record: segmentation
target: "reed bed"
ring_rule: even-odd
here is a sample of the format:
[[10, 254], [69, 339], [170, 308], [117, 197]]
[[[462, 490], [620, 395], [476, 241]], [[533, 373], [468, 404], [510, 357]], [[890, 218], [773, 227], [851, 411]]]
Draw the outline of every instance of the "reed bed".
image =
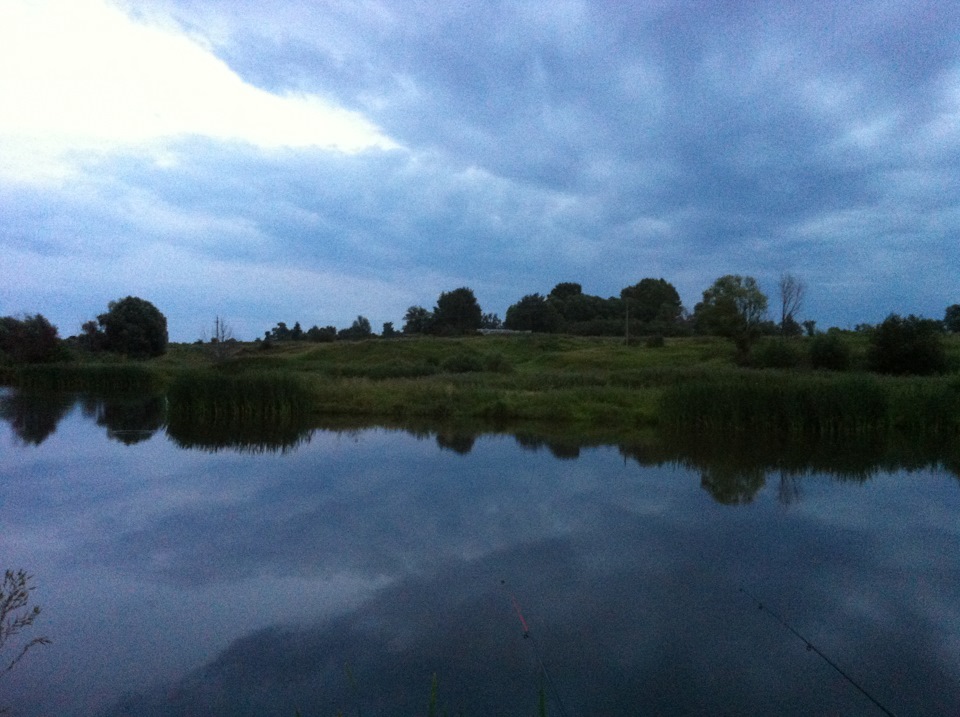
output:
[[168, 413], [172, 420], [183, 417], [209, 424], [228, 422], [265, 420], [275, 422], [297, 421], [310, 413], [312, 399], [299, 377], [290, 373], [264, 372], [230, 375], [210, 370], [196, 370], [182, 373], [176, 376], [169, 387], [167, 394], [169, 404]]
[[956, 435], [960, 428], [960, 383], [955, 379], [898, 379], [860, 374], [813, 374], [744, 372], [714, 376], [703, 376], [666, 387], [661, 394], [658, 410], [661, 425], [672, 430], [707, 431], [722, 434], [776, 434], [802, 436], [840, 437], [870, 433], [886, 434], [893, 431], [915, 435]]
[[20, 366], [16, 370], [12, 381], [17, 388], [35, 391], [59, 391], [108, 393], [127, 392], [153, 393], [159, 390], [163, 380], [157, 372], [147, 365], [136, 363], [98, 364], [80, 364], [53, 363]]

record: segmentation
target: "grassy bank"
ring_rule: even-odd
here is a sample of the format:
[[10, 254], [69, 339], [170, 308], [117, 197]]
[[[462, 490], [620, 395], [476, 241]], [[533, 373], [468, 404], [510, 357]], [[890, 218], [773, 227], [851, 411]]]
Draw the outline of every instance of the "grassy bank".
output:
[[[279, 423], [341, 416], [405, 422], [482, 420], [489, 423], [520, 421], [560, 423], [589, 432], [627, 432], [650, 427], [745, 433], [773, 429], [787, 434], [836, 436], [876, 432], [954, 435], [960, 432], [960, 378], [956, 373], [935, 378], [895, 378], [861, 372], [816, 372], [803, 365], [787, 371], [736, 367], [731, 344], [712, 338], [669, 338], [662, 347], [626, 346], [621, 340], [539, 335], [421, 338], [323, 344], [279, 343], [266, 349], [260, 344], [245, 344], [227, 361], [217, 362], [203, 345], [177, 345], [159, 359], [141, 363], [51, 365], [18, 370], [14, 381], [25, 387], [91, 391], [99, 387], [137, 391], [166, 391], [182, 420], [206, 417], [216, 421], [255, 418]], [[951, 339], [948, 349], [955, 362], [960, 359], [960, 340]], [[855, 359], [862, 350], [860, 338], [850, 338]], [[795, 339], [797, 353], [804, 353], [806, 339]]]

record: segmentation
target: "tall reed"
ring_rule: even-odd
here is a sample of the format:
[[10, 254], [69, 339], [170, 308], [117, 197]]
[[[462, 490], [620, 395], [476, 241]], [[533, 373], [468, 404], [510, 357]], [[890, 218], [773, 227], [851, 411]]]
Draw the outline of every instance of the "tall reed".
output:
[[939, 435], [956, 434], [960, 427], [960, 382], [943, 379], [893, 379], [866, 375], [732, 372], [713, 376], [706, 375], [666, 387], [661, 395], [659, 409], [661, 424], [668, 429], [704, 431], [733, 434], [749, 433], [840, 437], [874, 432], [883, 433], [893, 430], [918, 435], [934, 434]]
[[51, 364], [26, 365], [16, 368], [14, 383], [18, 388], [32, 390], [57, 391], [88, 391], [100, 393], [125, 392], [153, 392], [159, 389], [161, 382], [159, 374], [153, 369], [145, 365], [136, 363], [102, 364]]

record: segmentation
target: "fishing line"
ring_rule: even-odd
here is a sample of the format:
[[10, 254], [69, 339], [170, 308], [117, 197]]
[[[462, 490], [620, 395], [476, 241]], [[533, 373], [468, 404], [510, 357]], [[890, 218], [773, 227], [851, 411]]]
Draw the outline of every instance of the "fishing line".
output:
[[759, 610], [766, 612], [805, 644], [808, 651], [813, 651], [884, 713], [890, 717], [896, 716], [874, 697], [830, 658], [795, 629], [778, 613], [765, 605], [761, 600], [741, 586], [740, 591], [748, 596], [751, 600], [757, 604]]
[[521, 611], [519, 603], [512, 591], [507, 588], [505, 580], [501, 580], [501, 583], [508, 594], [523, 629], [523, 637], [530, 640], [533, 647], [534, 654], [539, 665], [541, 672], [545, 677], [553, 694], [561, 714], [565, 717], [567, 714], [558, 690], [554, 682], [541, 657], [537, 641], [530, 631], [527, 623]]

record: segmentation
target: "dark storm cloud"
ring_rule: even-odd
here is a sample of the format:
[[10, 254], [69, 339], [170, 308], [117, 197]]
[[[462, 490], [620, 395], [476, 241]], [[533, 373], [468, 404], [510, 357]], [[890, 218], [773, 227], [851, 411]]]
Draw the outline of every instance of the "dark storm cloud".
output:
[[[957, 170], [960, 148], [960, 10], [943, 3], [736, 3], [488, 2], [271, 3], [168, 0], [149, 9], [170, 14], [183, 29], [201, 38], [246, 81], [278, 94], [313, 94], [364, 115], [401, 147], [349, 155], [309, 149], [271, 151], [203, 139], [181, 140], [164, 146], [176, 162], [146, 161], [141, 151], [115, 152], [71, 186], [24, 198], [13, 190], [8, 236], [42, 255], [57, 255], [71, 227], [104, 243], [113, 232], [125, 252], [159, 240], [196, 252], [198, 277], [210, 271], [205, 261], [237, 261], [281, 271], [329, 272], [318, 284], [319, 295], [344, 297], [326, 320], [344, 326], [359, 312], [398, 323], [408, 304], [431, 305], [440, 291], [466, 284], [475, 289], [485, 310], [501, 312], [526, 293], [548, 291], [558, 281], [579, 281], [587, 292], [608, 296], [646, 276], [663, 276], [677, 285], [688, 309], [718, 274], [754, 274], [771, 296], [783, 270], [802, 275], [810, 287], [805, 314], [825, 325], [879, 321], [889, 311], [939, 316], [960, 290], [954, 267], [960, 264]], [[305, 289], [285, 300], [276, 297], [261, 311], [242, 309], [245, 326], [294, 319]], [[117, 206], [135, 208], [136, 221], [112, 216]], [[348, 304], [356, 296], [378, 296], [367, 305]], [[178, 306], [177, 327], [191, 311]], [[144, 8], [132, 8], [135, 17], [150, 18]], [[334, 276], [350, 289], [337, 291]]]

